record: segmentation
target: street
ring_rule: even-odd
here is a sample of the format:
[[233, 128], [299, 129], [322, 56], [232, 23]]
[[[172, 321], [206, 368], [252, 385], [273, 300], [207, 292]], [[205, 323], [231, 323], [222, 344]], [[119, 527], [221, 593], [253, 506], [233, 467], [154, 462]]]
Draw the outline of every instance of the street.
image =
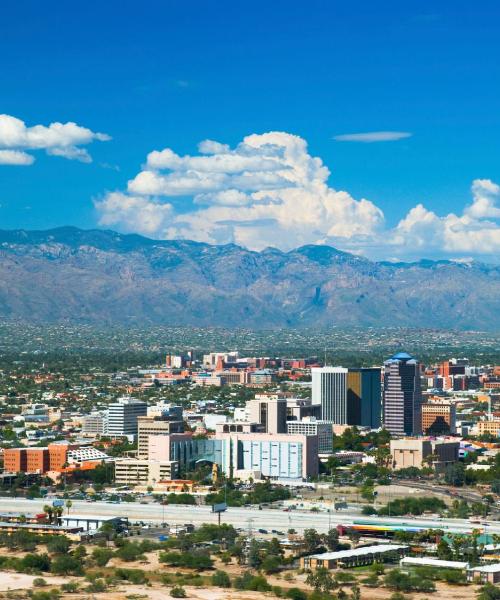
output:
[[[269, 508], [260, 510], [255, 507], [235, 507], [222, 514], [222, 522], [231, 524], [235, 527], [247, 529], [251, 526], [253, 530], [262, 529], [286, 532], [290, 527], [299, 532], [311, 527], [322, 533], [339, 524], [347, 524], [357, 520], [382, 524], [405, 523], [437, 529], [449, 527], [458, 532], [465, 532], [474, 529], [486, 529], [488, 533], [500, 533], [500, 522], [489, 520], [487, 526], [472, 523], [463, 519], [434, 519], [411, 517], [400, 517], [396, 518], [360, 516], [358, 509], [349, 509], [330, 513], [293, 510], [289, 512]], [[178, 524], [191, 523], [197, 526], [203, 523], [217, 523], [217, 516], [211, 512], [211, 506], [196, 506], [149, 504], [72, 501], [70, 515], [99, 517], [100, 516], [127, 516], [131, 522], [140, 521], [147, 523], [161, 523]], [[29, 500], [22, 498], [0, 498], [0, 513], [23, 512], [28, 514], [43, 512], [43, 507], [52, 501], [43, 499]]]

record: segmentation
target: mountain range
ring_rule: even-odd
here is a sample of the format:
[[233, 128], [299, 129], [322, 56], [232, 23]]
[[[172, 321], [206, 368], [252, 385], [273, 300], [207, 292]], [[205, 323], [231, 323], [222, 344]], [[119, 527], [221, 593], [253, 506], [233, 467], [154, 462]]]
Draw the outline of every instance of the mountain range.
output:
[[39, 323], [85, 323], [104, 326], [113, 324], [144, 326], [156, 324], [264, 328], [346, 326], [395, 326], [500, 331], [500, 266], [471, 262], [464, 263], [444, 260], [409, 263], [376, 262], [323, 245], [306, 245], [286, 253], [271, 247], [257, 253], [233, 244], [215, 245], [183, 240], [154, 240], [134, 234], [126, 235], [106, 230], [83, 230], [70, 226], [45, 231], [0, 230], [0, 318]]

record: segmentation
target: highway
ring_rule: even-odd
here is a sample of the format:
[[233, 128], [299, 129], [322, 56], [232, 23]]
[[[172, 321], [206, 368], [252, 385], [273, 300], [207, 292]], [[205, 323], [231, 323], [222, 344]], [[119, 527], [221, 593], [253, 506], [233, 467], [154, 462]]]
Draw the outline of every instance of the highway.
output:
[[[455, 532], [469, 532], [473, 529], [485, 529], [489, 533], [500, 533], [500, 522], [488, 520], [486, 526], [460, 519], [440, 519], [409, 517], [397, 517], [399, 518], [361, 516], [358, 509], [349, 509], [330, 513], [295, 510], [288, 512], [276, 509], [260, 509], [253, 507], [235, 507], [222, 514], [222, 522], [231, 524], [238, 528], [248, 529], [250, 525], [253, 530], [261, 529], [283, 531], [293, 528], [299, 533], [308, 528], [314, 528], [320, 532], [326, 532], [330, 526], [352, 523], [354, 519], [386, 524], [405, 522], [412, 525], [435, 529], [448, 528]], [[205, 523], [217, 523], [217, 516], [211, 512], [211, 506], [190, 506], [131, 503], [90, 502], [73, 500], [69, 515], [94, 517], [107, 516], [127, 516], [131, 522], [141, 521], [151, 524], [165, 522], [169, 525], [191, 523], [196, 526]], [[28, 514], [43, 512], [43, 506], [51, 502], [50, 500], [10, 498], [0, 498], [0, 513], [21, 512]]]

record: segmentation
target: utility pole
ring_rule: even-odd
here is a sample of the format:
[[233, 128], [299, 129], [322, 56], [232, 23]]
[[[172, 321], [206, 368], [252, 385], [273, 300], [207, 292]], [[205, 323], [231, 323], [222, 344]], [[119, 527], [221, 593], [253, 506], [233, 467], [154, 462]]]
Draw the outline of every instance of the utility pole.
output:
[[247, 537], [246, 541], [245, 552], [245, 561], [247, 565], [249, 563], [250, 549], [251, 543], [253, 536], [253, 520], [255, 520], [251, 517], [247, 520], [248, 526]]

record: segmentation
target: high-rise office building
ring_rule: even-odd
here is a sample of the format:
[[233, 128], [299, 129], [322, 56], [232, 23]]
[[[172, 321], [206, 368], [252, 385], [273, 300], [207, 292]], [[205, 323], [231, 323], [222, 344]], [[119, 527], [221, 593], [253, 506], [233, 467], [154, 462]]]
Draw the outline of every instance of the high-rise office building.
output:
[[349, 369], [347, 381], [348, 385], [347, 396], [349, 424], [354, 424], [371, 428], [376, 429], [381, 426], [382, 414], [382, 401], [381, 372], [381, 368], [361, 368], [357, 369]]
[[420, 366], [417, 360], [405, 352], [401, 352], [396, 354], [384, 363], [384, 426], [390, 433], [398, 435], [417, 435], [421, 433], [422, 429], [421, 405], [422, 401], [420, 374]]
[[138, 429], [137, 427], [138, 447], [137, 458], [141, 459], [145, 459], [149, 458], [149, 440], [150, 436], [157, 436], [159, 435], [168, 436], [173, 433], [184, 433], [184, 424], [182, 420], [177, 420], [175, 416], [171, 417], [166, 416], [162, 417], [140, 416], [137, 419]]
[[421, 408], [422, 414], [422, 430], [425, 435], [433, 435], [452, 434], [456, 433], [456, 409], [454, 404], [445, 402], [428, 402], [422, 404]]
[[247, 402], [247, 408], [249, 412], [249, 421], [259, 423], [263, 426], [265, 432], [273, 434], [286, 433], [287, 429], [287, 395], [282, 393], [275, 394], [257, 394], [254, 399]]
[[312, 369], [312, 404], [321, 405], [321, 420], [339, 424], [366, 426], [372, 428], [380, 428], [381, 420], [381, 372], [379, 368], [357, 369], [349, 369], [341, 367], [326, 367]]
[[147, 405], [146, 403], [133, 398], [124, 397], [117, 400], [117, 402], [111, 403], [108, 407], [106, 434], [112, 437], [128, 437], [134, 439], [138, 431], [138, 417], [147, 415]]
[[93, 412], [88, 415], [84, 416], [82, 420], [82, 434], [87, 435], [94, 435], [92, 436], [104, 435], [106, 431], [107, 413], [103, 412]]

